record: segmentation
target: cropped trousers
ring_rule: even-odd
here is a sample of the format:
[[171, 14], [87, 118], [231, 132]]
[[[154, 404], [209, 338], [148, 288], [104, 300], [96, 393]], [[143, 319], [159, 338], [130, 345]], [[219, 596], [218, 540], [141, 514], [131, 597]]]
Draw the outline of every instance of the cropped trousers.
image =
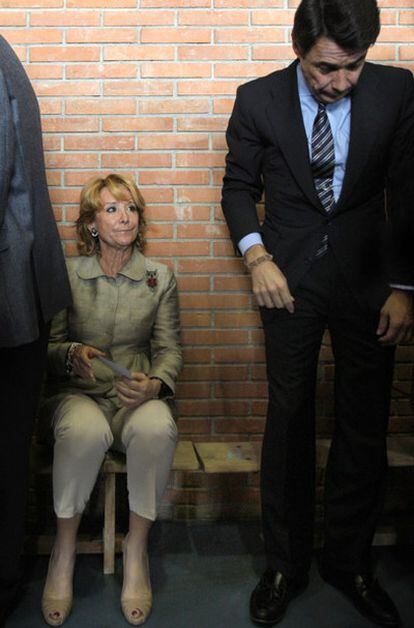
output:
[[161, 400], [150, 400], [133, 409], [118, 409], [108, 400], [95, 400], [83, 394], [68, 394], [57, 407], [52, 418], [52, 424], [54, 439], [53, 484], [54, 508], [58, 518], [67, 518], [82, 513], [89, 499], [106, 452], [111, 448], [126, 453], [128, 499], [131, 511], [147, 519], [155, 520], [168, 479], [175, 450], [177, 437], [177, 428], [168, 404]]

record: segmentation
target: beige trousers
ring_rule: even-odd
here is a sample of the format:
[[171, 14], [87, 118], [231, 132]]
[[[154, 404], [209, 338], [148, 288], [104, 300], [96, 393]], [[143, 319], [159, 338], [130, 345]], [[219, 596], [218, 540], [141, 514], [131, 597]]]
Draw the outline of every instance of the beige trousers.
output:
[[110, 448], [126, 453], [127, 481], [130, 511], [148, 519], [155, 520], [168, 479], [175, 450], [177, 437], [177, 428], [168, 405], [163, 400], [151, 400], [134, 409], [117, 409], [106, 399], [95, 401], [83, 394], [69, 394], [59, 405], [54, 413], [52, 425], [55, 440], [53, 470], [53, 489], [55, 513], [58, 517], [67, 518], [82, 513], [89, 499], [106, 451]]

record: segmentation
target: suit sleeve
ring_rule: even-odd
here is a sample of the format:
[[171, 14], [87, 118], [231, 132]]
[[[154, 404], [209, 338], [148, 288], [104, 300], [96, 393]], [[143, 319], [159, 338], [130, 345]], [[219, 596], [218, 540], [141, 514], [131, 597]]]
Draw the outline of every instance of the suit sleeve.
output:
[[226, 157], [226, 172], [223, 180], [222, 197], [222, 207], [235, 247], [244, 236], [254, 232], [260, 232], [260, 226], [257, 214], [256, 204], [261, 198], [263, 190], [262, 173], [262, 163], [264, 147], [252, 115], [247, 104], [243, 87], [238, 89], [235, 103], [226, 134], [228, 153]]
[[1, 118], [0, 123], [0, 229], [2, 228], [5, 216], [5, 212], [7, 207], [9, 188], [14, 164], [14, 132], [12, 112], [7, 86], [3, 73], [0, 68], [0, 114]]
[[151, 365], [149, 377], [155, 377], [161, 379], [169, 388], [172, 396], [175, 390], [175, 383], [182, 366], [182, 354], [179, 340], [180, 328], [177, 287], [174, 275], [168, 270], [166, 287], [161, 296], [152, 330], [151, 345]]
[[399, 116], [390, 152], [386, 186], [387, 202], [387, 210], [390, 228], [390, 284], [413, 286], [414, 282], [414, 77], [408, 70], [405, 74], [404, 94]]

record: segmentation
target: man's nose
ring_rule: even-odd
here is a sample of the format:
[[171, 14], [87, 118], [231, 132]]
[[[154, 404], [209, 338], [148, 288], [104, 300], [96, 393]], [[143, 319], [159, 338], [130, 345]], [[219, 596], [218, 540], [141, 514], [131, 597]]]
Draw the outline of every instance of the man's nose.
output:
[[351, 85], [351, 82], [347, 73], [346, 70], [338, 70], [335, 74], [332, 82], [332, 86], [338, 93], [342, 93], [348, 90]]

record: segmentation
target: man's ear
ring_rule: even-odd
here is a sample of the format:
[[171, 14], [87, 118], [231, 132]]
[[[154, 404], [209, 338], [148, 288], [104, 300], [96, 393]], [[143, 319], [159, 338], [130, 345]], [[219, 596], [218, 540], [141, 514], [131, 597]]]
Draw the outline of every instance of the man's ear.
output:
[[295, 54], [299, 59], [302, 56], [299, 48], [297, 44], [293, 38], [292, 36], [292, 47]]

